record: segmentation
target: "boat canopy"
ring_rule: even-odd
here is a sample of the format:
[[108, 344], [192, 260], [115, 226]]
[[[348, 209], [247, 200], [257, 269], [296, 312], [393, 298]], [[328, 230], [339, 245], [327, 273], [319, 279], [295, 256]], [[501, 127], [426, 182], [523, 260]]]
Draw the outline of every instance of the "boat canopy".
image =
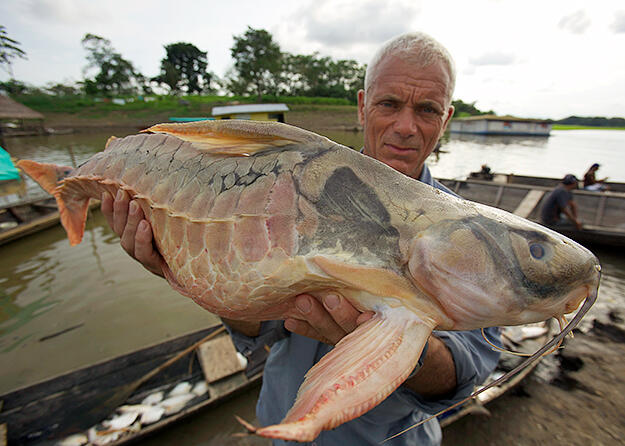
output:
[[0, 181], [20, 179], [20, 175], [18, 169], [14, 166], [10, 156], [1, 146], [0, 148]]

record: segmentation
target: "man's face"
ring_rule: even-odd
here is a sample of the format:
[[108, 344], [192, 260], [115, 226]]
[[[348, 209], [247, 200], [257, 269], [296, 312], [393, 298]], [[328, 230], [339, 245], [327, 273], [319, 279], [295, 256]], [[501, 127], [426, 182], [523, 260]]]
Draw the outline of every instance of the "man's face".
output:
[[368, 92], [360, 91], [358, 95], [359, 120], [364, 129], [364, 153], [415, 179], [419, 178], [425, 161], [435, 147], [453, 114], [454, 108], [448, 104], [449, 75], [440, 61], [424, 68], [417, 68], [399, 58], [392, 56], [384, 59], [378, 66]]

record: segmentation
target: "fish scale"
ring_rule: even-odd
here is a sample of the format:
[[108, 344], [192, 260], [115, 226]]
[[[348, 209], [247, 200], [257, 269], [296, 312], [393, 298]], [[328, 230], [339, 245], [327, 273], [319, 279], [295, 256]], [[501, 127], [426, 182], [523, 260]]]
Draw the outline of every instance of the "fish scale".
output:
[[291, 410], [280, 424], [252, 430], [265, 437], [310, 442], [320, 433], [367, 412], [384, 399], [410, 375], [432, 330], [460, 330], [530, 323], [554, 317], [561, 321], [585, 299], [584, 312], [596, 299], [600, 267], [592, 252], [555, 232], [504, 211], [456, 198], [412, 179], [371, 158], [315, 134], [283, 124], [233, 121], [154, 125], [143, 134], [109, 141], [106, 149], [75, 170], [24, 160], [18, 164], [56, 198], [71, 245], [81, 242], [89, 199], [124, 189], [137, 201], [151, 225], [165, 277], [173, 288], [211, 312], [226, 318], [253, 321], [302, 317], [293, 302], [301, 292], [333, 291], [341, 294], [361, 311], [374, 311], [374, 316], [340, 341], [335, 348], [309, 370]]

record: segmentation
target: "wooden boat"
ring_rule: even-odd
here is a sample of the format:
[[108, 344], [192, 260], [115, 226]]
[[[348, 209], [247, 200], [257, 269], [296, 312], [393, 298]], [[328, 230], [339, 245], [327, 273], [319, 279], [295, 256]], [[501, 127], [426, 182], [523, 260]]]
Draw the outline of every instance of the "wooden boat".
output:
[[[563, 234], [585, 245], [602, 245], [620, 247], [625, 246], [625, 192], [616, 192], [612, 191], [598, 192], [579, 190], [574, 190], [573, 194], [578, 207], [578, 213], [583, 225], [583, 230], [557, 228]], [[503, 209], [534, 221], [540, 222], [540, 211], [543, 201], [549, 192], [555, 186], [546, 186], [501, 182], [497, 181], [470, 179], [465, 180], [439, 179], [440, 182], [464, 198], [473, 201]]]
[[[522, 382], [540, 363], [545, 358], [543, 357], [534, 362], [504, 383], [487, 390], [456, 410], [448, 412], [439, 417], [439, 423], [443, 429], [458, 420], [470, 414], [491, 416], [486, 405], [502, 396]], [[519, 326], [502, 328], [502, 340], [504, 349], [528, 354], [533, 353], [549, 341], [554, 331], [550, 320], [544, 322]], [[503, 353], [495, 370], [482, 386], [476, 386], [475, 391], [495, 380], [518, 365], [526, 358]]]
[[[60, 217], [55, 200], [51, 196], [39, 197], [23, 199], [0, 204], [0, 245], [10, 242], [60, 223]], [[91, 200], [90, 209], [99, 207], [100, 202]]]
[[[0, 207], [0, 245], [10, 242], [60, 223], [60, 216], [54, 198], [51, 197], [45, 198], [40, 198], [22, 200]], [[91, 209], [99, 207], [100, 203], [92, 200], [89, 207]]]
[[[560, 183], [561, 178], [538, 177], [512, 174], [498, 173], [492, 173], [490, 178], [485, 178], [481, 172], [474, 172], [469, 175], [468, 180], [481, 180], [492, 181], [497, 183], [514, 184], [519, 184], [533, 186], [538, 186], [552, 188], [556, 187]], [[605, 182], [604, 184], [609, 187], [609, 191], [625, 193], [625, 183], [621, 182]]]
[[[9, 444], [31, 445], [55, 442], [74, 434], [99, 438], [105, 435], [117, 434], [115, 438], [110, 438], [108, 444], [123, 444], [163, 428], [204, 408], [218, 404], [226, 399], [259, 383], [267, 354], [264, 350], [247, 359], [247, 365], [243, 366], [238, 360], [230, 339], [222, 326], [215, 326], [160, 343], [14, 391], [0, 396], [0, 426], [4, 426]], [[109, 411], [103, 413], [103, 407], [130, 384], [141, 383], [127, 398], [125, 405], [139, 405], [146, 396], [163, 392], [166, 396], [182, 381], [193, 386], [207, 382], [207, 393], [198, 396], [193, 395], [180, 410], [150, 424], [133, 422], [132, 426], [115, 429], [99, 422], [111, 417]], [[165, 368], [160, 367], [168, 360], [172, 363]]]

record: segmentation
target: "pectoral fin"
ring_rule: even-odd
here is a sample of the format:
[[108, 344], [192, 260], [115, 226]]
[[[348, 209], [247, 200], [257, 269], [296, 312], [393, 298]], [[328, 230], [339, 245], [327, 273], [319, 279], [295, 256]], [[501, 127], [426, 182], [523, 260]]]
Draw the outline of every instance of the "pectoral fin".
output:
[[397, 388], [409, 375], [415, 367], [424, 345], [433, 328], [424, 323], [413, 313], [402, 307], [394, 308], [387, 307], [343, 339], [308, 372], [299, 390], [295, 403], [281, 424], [269, 426], [256, 430], [257, 434], [265, 437], [299, 441], [312, 441], [323, 430], [328, 430], [357, 417], [368, 411], [381, 402]]

